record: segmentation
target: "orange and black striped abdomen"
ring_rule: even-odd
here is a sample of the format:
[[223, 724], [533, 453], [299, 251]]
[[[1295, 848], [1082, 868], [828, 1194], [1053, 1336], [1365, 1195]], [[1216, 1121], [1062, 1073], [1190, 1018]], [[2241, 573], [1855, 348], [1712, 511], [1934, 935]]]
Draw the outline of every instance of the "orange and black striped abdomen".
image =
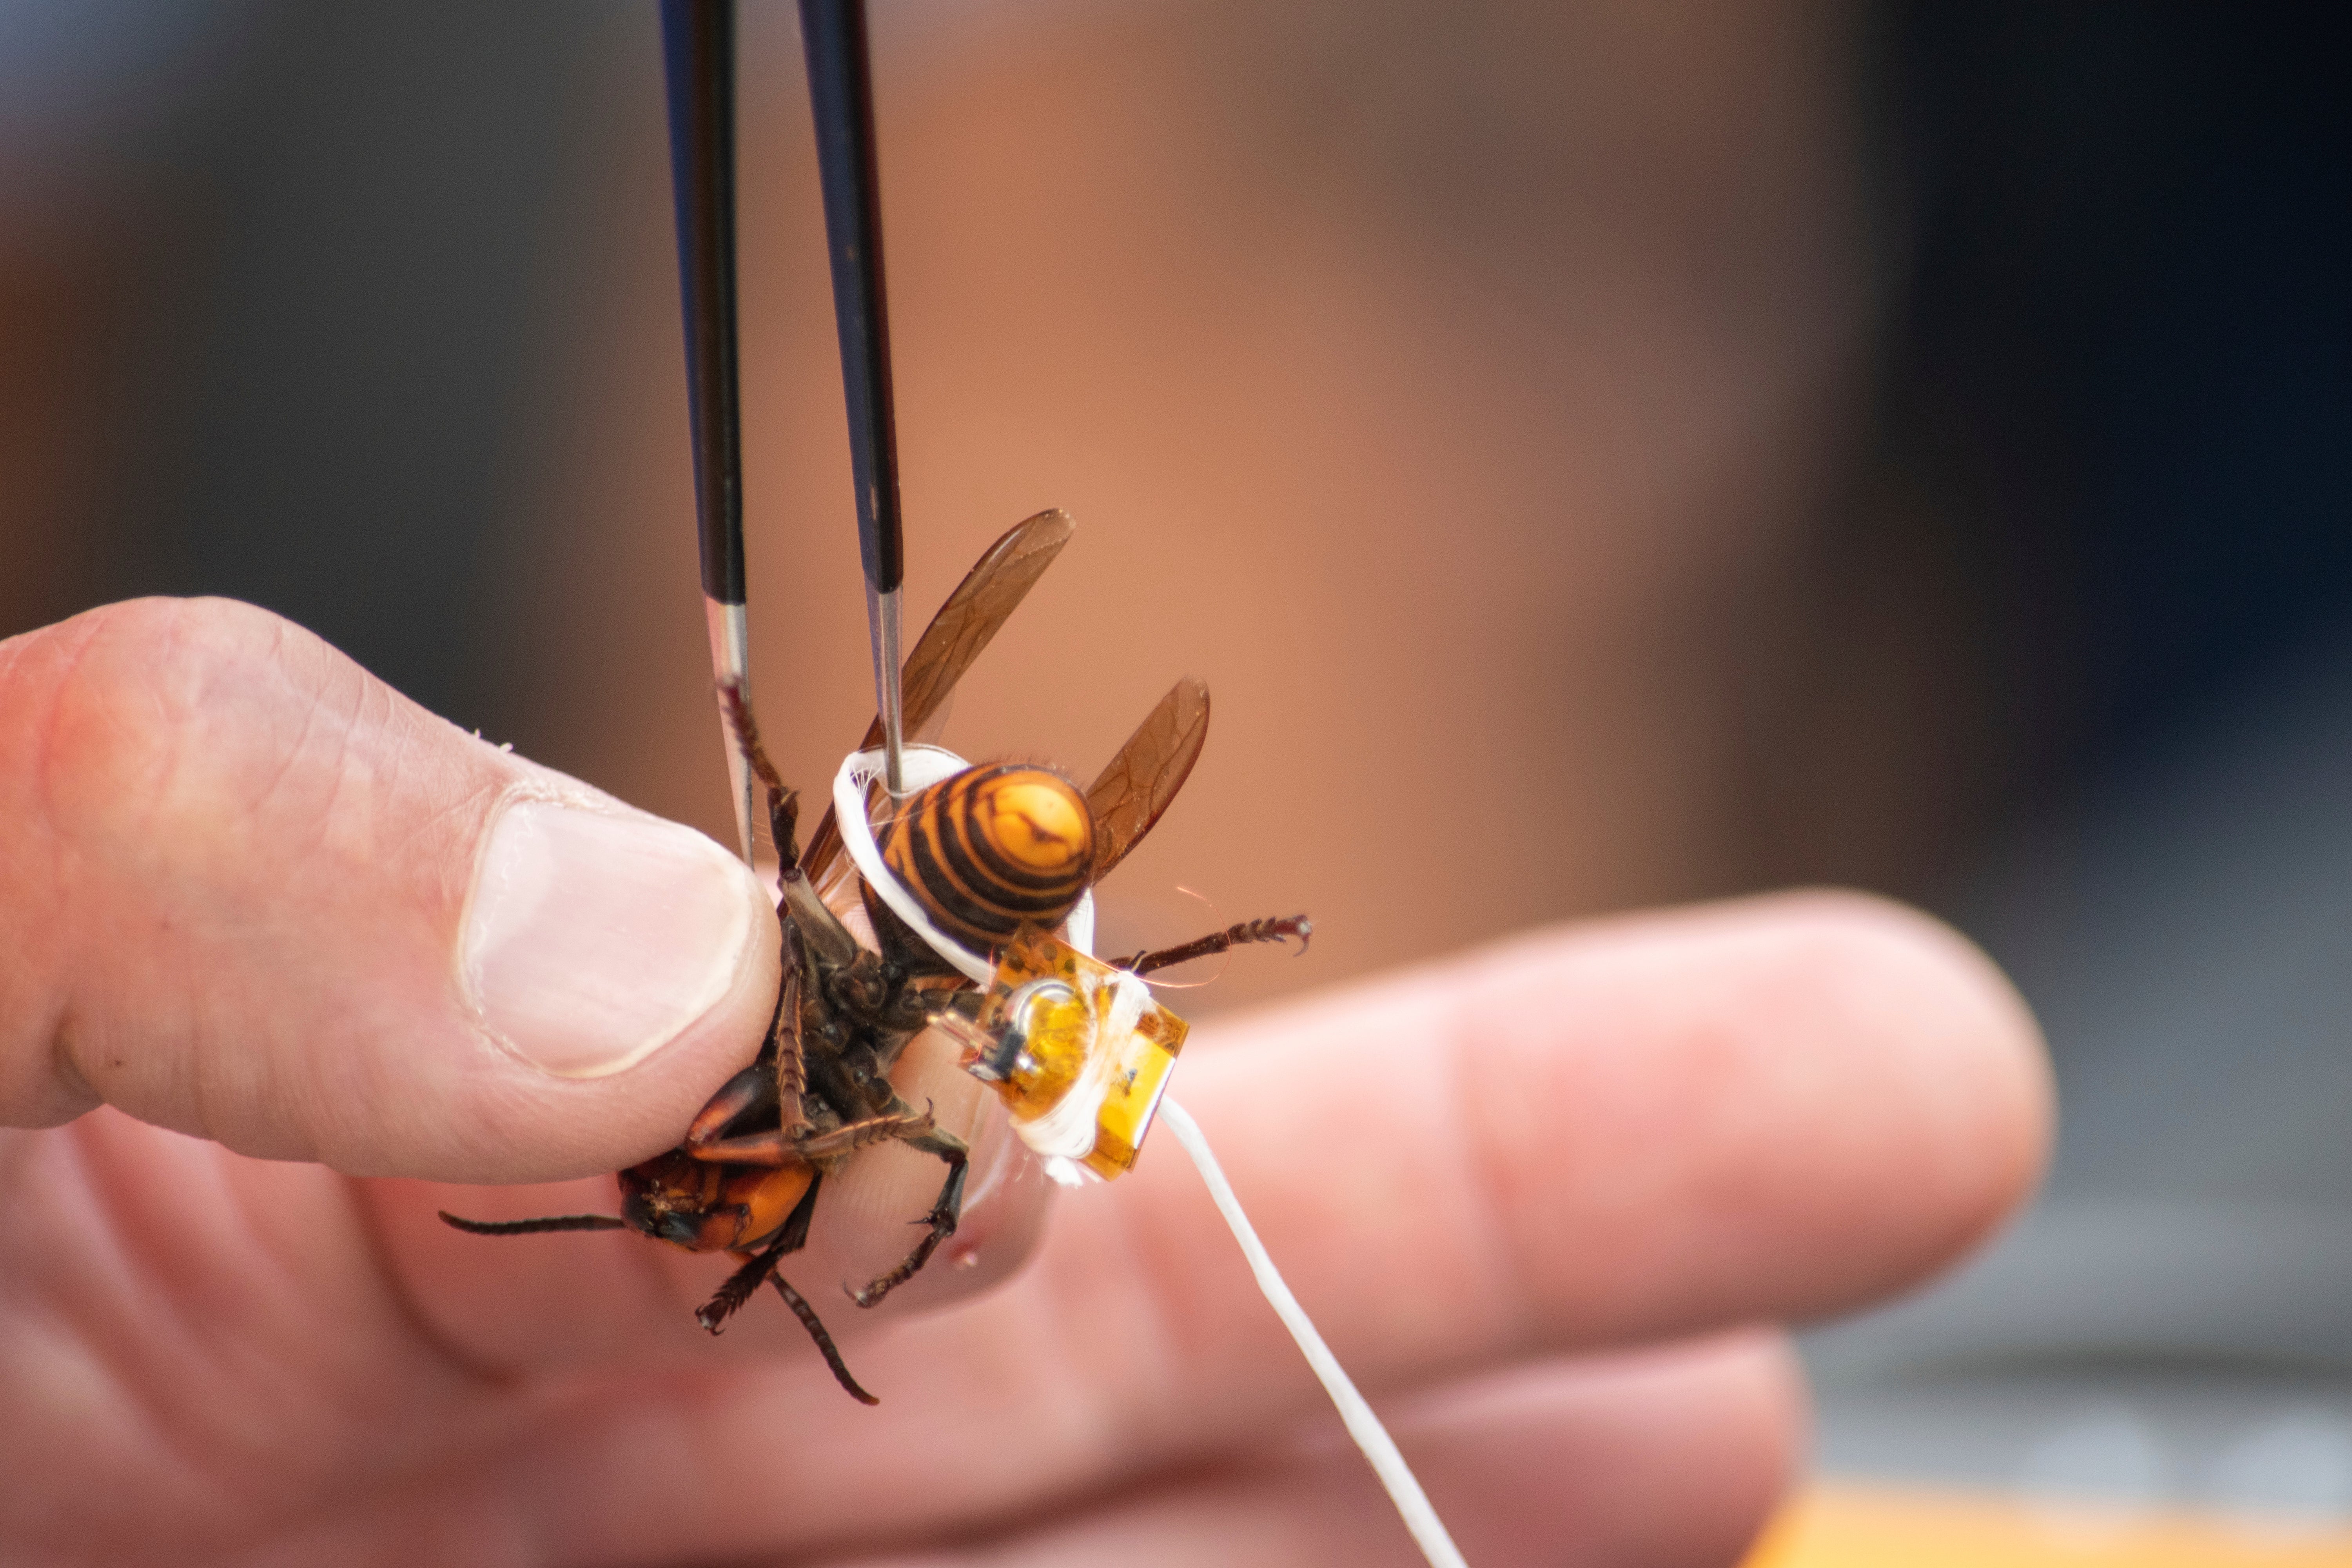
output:
[[1025, 921], [1051, 929], [1068, 915], [1088, 886], [1096, 856], [1094, 825], [1084, 797], [1069, 782], [1046, 770], [1005, 763], [971, 769], [918, 792], [878, 830], [879, 848], [886, 863], [947, 934], [981, 952], [999, 946]]

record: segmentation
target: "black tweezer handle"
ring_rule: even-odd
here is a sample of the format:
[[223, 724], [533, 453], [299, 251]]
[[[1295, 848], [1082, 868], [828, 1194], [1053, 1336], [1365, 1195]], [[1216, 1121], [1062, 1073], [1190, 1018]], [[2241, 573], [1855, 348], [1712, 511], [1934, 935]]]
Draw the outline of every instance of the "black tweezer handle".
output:
[[702, 577], [705, 595], [720, 604], [740, 605], [745, 598], [735, 282], [734, 0], [663, 0], [661, 5]]
[[898, 590], [903, 578], [903, 546], [867, 35], [863, 0], [799, 0], [812, 100], [846, 397], [863, 565], [867, 583], [877, 595]]

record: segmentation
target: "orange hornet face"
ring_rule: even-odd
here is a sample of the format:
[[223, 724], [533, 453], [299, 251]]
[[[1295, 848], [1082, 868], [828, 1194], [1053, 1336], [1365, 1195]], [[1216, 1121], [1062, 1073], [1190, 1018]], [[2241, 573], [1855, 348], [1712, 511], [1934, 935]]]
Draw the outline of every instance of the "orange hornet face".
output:
[[756, 1247], [780, 1229], [807, 1190], [815, 1173], [806, 1164], [769, 1167], [705, 1162], [677, 1149], [618, 1173], [624, 1220], [642, 1233], [693, 1252], [740, 1251]]

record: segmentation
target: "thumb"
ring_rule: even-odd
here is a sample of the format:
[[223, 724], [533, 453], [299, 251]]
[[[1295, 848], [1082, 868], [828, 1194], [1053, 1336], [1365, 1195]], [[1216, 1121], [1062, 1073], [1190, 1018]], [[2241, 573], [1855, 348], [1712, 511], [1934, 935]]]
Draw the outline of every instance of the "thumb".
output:
[[320, 1161], [350, 1173], [491, 1182], [551, 1179], [617, 1169], [668, 1146], [717, 1084], [754, 1055], [778, 994], [780, 935], [767, 898], [745, 867], [714, 843], [468, 736], [408, 701], [310, 634], [268, 613], [232, 602], [151, 600], [110, 606], [0, 644], [0, 1123], [53, 1125], [101, 1102], [255, 1156]]

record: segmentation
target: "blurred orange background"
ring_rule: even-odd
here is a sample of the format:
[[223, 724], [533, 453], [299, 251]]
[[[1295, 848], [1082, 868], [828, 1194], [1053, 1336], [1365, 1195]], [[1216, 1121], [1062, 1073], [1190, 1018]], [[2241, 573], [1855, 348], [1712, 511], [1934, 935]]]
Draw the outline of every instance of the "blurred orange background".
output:
[[[1312, 955], [1244, 954], [1182, 1006], [1195, 1016], [1447, 952], [1541, 921], [1816, 879], [1885, 889], [1951, 917], [2010, 967], [2050, 1028], [2065, 1115], [2050, 1194], [1982, 1264], [1919, 1300], [1802, 1340], [1820, 1390], [1823, 1489], [1794, 1503], [1756, 1564], [2352, 1562], [2352, 1085], [2340, 1021], [2352, 1010], [2352, 323], [2344, 22], [2168, 3], [2104, 15], [2018, 5], [1516, 5], [877, 0], [877, 66], [913, 611], [919, 618], [1002, 529], [1047, 505], [1076, 514], [1079, 538], [961, 690], [945, 739], [975, 756], [1041, 756], [1086, 777], [1179, 674], [1215, 692], [1212, 743], [1181, 805], [1105, 892], [1113, 947], [1260, 914], [1312, 911]], [[113, 1], [0, 15], [0, 636], [135, 592], [230, 593], [289, 613], [457, 721], [725, 839], [730, 831], [697, 582], [657, 49], [643, 7]], [[821, 787], [872, 703], [815, 181], [789, 8], [747, 5], [743, 23], [741, 291], [754, 682], [787, 773]], [[2110, 1511], [2052, 1531], [2046, 1498]]]

